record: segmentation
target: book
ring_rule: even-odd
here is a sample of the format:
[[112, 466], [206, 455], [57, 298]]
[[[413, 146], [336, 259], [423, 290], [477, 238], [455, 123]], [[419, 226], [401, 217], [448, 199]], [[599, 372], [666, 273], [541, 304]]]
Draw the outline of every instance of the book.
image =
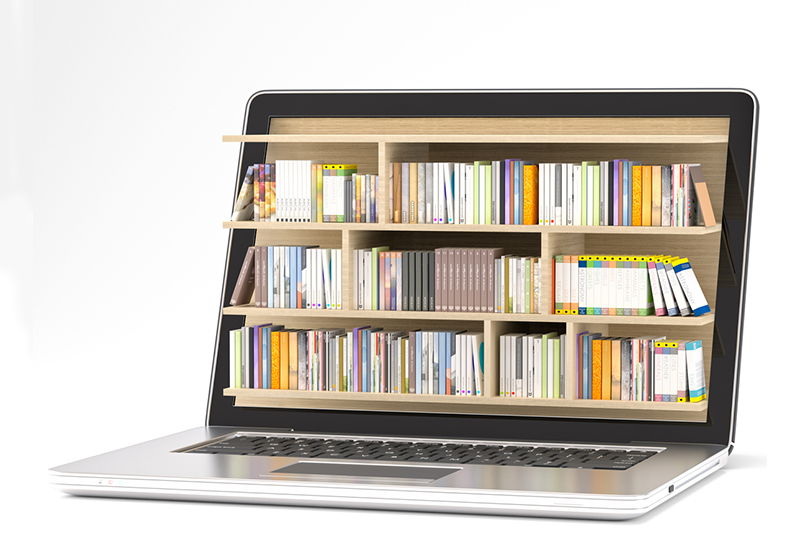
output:
[[248, 247], [238, 278], [229, 302], [231, 306], [241, 305], [249, 301], [253, 294], [255, 283], [255, 269], [254, 265], [255, 259], [255, 247]]

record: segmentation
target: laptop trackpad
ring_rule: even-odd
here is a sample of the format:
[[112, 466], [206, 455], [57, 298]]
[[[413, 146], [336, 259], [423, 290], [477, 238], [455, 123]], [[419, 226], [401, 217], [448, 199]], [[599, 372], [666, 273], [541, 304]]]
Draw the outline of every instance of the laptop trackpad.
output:
[[378, 465], [358, 463], [298, 462], [270, 473], [275, 474], [314, 475], [327, 476], [370, 477], [427, 480], [432, 481], [461, 470], [458, 468], [428, 467], [420, 466], [404, 466]]

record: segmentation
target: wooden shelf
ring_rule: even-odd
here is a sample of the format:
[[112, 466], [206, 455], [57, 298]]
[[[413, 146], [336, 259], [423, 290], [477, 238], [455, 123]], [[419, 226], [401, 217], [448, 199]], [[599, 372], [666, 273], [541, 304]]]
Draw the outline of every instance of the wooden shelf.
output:
[[327, 318], [332, 319], [377, 319], [444, 320], [513, 322], [572, 323], [585, 323], [619, 325], [675, 326], [694, 327], [713, 325], [715, 319], [714, 312], [699, 317], [637, 316], [558, 315], [552, 314], [525, 314], [478, 312], [435, 312], [378, 310], [358, 310], [344, 309], [338, 310], [312, 309], [271, 308], [255, 307], [252, 303], [247, 305], [223, 307], [223, 315], [239, 315], [265, 317]]
[[566, 134], [556, 135], [552, 134], [536, 135], [473, 135], [463, 134], [459, 135], [411, 134], [259, 134], [257, 135], [223, 135], [223, 142], [276, 143], [476, 143], [535, 143], [618, 144], [622, 143], [639, 144], [710, 144], [727, 143], [728, 134], [684, 135], [613, 134]]
[[593, 226], [570, 226], [510, 225], [425, 224], [364, 223], [268, 222], [241, 221], [223, 221], [223, 228], [234, 229], [249, 229], [253, 230], [264, 229], [283, 231], [301, 230], [308, 231], [348, 231], [437, 232], [511, 233], [585, 234], [596, 235], [673, 235], [677, 236], [708, 235], [720, 233], [722, 225], [689, 227]]
[[704, 421], [708, 405], [708, 400], [697, 403], [676, 403], [591, 400], [535, 399], [479, 396], [471, 397], [385, 393], [335, 392], [245, 389], [226, 388], [223, 395], [236, 398], [236, 406], [258, 407], [318, 408], [336, 410], [378, 410], [385, 411], [482, 414], [500, 414], [504, 415], [578, 417], [651, 420]]

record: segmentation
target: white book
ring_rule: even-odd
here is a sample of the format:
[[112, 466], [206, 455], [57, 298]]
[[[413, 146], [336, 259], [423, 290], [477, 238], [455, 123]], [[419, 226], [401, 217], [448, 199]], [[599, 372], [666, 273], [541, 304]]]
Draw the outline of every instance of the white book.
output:
[[237, 388], [236, 379], [236, 334], [240, 329], [229, 331], [229, 348], [230, 352], [229, 357], [229, 387], [233, 388]]
[[609, 225], [607, 221], [607, 206], [606, 202], [608, 195], [608, 182], [607, 178], [608, 172], [608, 161], [600, 161], [600, 196], [598, 197], [599, 207], [599, 220], [597, 220], [597, 224], [602, 226]]
[[485, 213], [485, 200], [486, 192], [485, 194], [486, 186], [486, 173], [485, 166], [481, 164], [482, 165], [478, 165], [478, 194], [477, 198], [478, 206], [478, 217], [477, 224], [486, 224]]
[[[584, 313], [588, 313], [587, 298], [589, 279], [588, 274], [588, 267], [581, 267], [579, 263], [578, 273], [578, 305], [579, 311], [584, 311]], [[580, 263], [580, 255], [579, 257], [579, 261]]]
[[463, 214], [464, 222], [466, 224], [474, 224], [474, 202], [475, 198], [473, 190], [474, 166], [466, 162], [465, 166], [464, 179], [462, 192], [465, 206]]
[[[418, 165], [417, 201], [417, 223], [426, 223], [426, 184], [427, 178], [426, 171], [427, 163], [420, 162]], [[369, 210], [369, 203], [367, 203], [367, 207]]]
[[594, 195], [594, 165], [587, 165], [586, 174], [586, 202], [585, 200], [586, 208], [586, 225], [588, 226], [595, 225], [594, 216], [594, 209], [593, 207], [595, 198]]
[[573, 164], [571, 163], [564, 164], [562, 169], [564, 180], [563, 191], [564, 189], [564, 197], [562, 205], [564, 209], [563, 219], [564, 225], [573, 225], [573, 212], [574, 208], [573, 201]]
[[425, 164], [425, 176], [426, 180], [425, 187], [425, 223], [434, 223], [434, 212], [433, 208], [434, 200], [435, 177], [434, 163], [429, 162]]
[[562, 256], [562, 262], [555, 261], [555, 302], [564, 304], [565, 298], [564, 288], [565, 286], [565, 268], [564, 259], [568, 258], [568, 256]]
[[573, 165], [573, 188], [573, 221], [572, 225], [578, 226], [582, 224], [581, 209], [582, 211], [582, 191], [581, 178], [582, 168], [580, 164]]
[[548, 179], [547, 174], [547, 163], [540, 163], [539, 168], [539, 180], [540, 186], [538, 206], [538, 211], [539, 225], [545, 225], [545, 220], [546, 216], [545, 211], [545, 190], [547, 186]]
[[639, 316], [640, 298], [640, 290], [639, 277], [640, 273], [638, 257], [636, 256], [630, 256], [631, 269], [631, 315], [634, 316]]
[[555, 347], [553, 338], [558, 338], [557, 334], [551, 334], [547, 343], [547, 383], [547, 397], [552, 398], [556, 397], [555, 392], [555, 378], [557, 373], [555, 366]]
[[602, 275], [603, 269], [600, 256], [596, 256], [594, 261], [593, 278], [593, 295], [591, 301], [593, 302], [594, 314], [601, 314], [602, 310]]
[[579, 275], [578, 260], [579, 256], [573, 255], [570, 262], [570, 302], [573, 306], [575, 313], [577, 311], [579, 296]]
[[440, 197], [442, 189], [442, 185], [441, 180], [442, 180], [441, 167], [440, 163], [433, 163], [433, 192], [434, 190], [432, 201], [433, 199], [433, 224], [440, 224], [440, 205], [441, 201]]
[[331, 289], [331, 283], [330, 279], [331, 277], [330, 266], [331, 262], [330, 257], [330, 249], [321, 249], [322, 255], [322, 280], [324, 291], [324, 299], [323, 303], [326, 309], [331, 309], [332, 300]]
[[443, 163], [444, 167], [444, 183], [446, 203], [446, 212], [444, 218], [446, 223], [452, 224], [455, 223], [454, 218], [454, 204], [453, 189], [454, 167], [454, 163]]
[[483, 362], [481, 358], [481, 351], [483, 347], [484, 339], [483, 333], [475, 333], [470, 335], [472, 364], [470, 369], [473, 373], [475, 388], [475, 395], [483, 395], [484, 389], [484, 377]]
[[692, 311], [686, 298], [683, 290], [671, 264], [671, 261], [676, 258], [672, 258], [670, 259], [665, 259], [664, 264], [667, 277], [678, 307], [681, 316], [689, 316]]
[[342, 249], [335, 249], [336, 256], [337, 262], [337, 268], [336, 272], [337, 282], [336, 288], [337, 296], [337, 300], [336, 301], [337, 305], [336, 309], [342, 310], [342, 297], [343, 291], [342, 286], [343, 282], [342, 273]]
[[608, 274], [608, 297], [607, 306], [609, 309], [609, 314], [616, 310], [617, 306], [617, 278], [618, 274], [617, 261], [618, 256], [608, 256], [609, 263]]
[[669, 362], [669, 373], [668, 380], [669, 382], [668, 389], [669, 402], [677, 402], [678, 372], [678, 358], [677, 341], [670, 347]]
[[543, 355], [543, 345], [542, 334], [533, 334], [533, 397], [538, 398], [543, 397], [542, 391]]
[[528, 366], [531, 359], [528, 346], [528, 342], [529, 338], [526, 336], [521, 337], [522, 345], [521, 347], [522, 351], [522, 363], [521, 382], [518, 397], [527, 397], [528, 383]]
[[287, 196], [287, 221], [293, 222], [296, 221], [296, 205], [297, 183], [297, 177], [298, 161], [288, 161]]
[[569, 181], [571, 177], [570, 169], [570, 165], [566, 163], [561, 163], [561, 208], [559, 218], [559, 225], [568, 225], [568, 220], [570, 208], [569, 201]]
[[686, 349], [685, 345], [687, 341], [680, 341], [678, 344], [677, 379], [678, 400], [682, 402], [688, 401], [687, 370]]
[[506, 335], [500, 335], [500, 348], [499, 379], [500, 377], [499, 383], [500, 389], [499, 387], [500, 396], [503, 397], [505, 396], [505, 368], [507, 360], [508, 350], [507, 343], [507, 339]]
[[544, 225], [551, 225], [550, 221], [552, 216], [551, 209], [551, 196], [554, 190], [554, 179], [553, 175], [554, 163], [546, 163], [544, 173], [545, 179], [545, 183], [543, 187], [544, 191], [544, 196], [540, 196], [540, 200], [542, 200], [544, 207], [543, 215], [544, 219]]
[[599, 258], [603, 262], [600, 271], [600, 283], [601, 287], [600, 300], [600, 305], [602, 314], [607, 315], [610, 307], [610, 289], [614, 287], [610, 287], [610, 279], [609, 256], [603, 256]]
[[700, 340], [686, 342], [687, 380], [689, 401], [693, 402], [697, 402], [705, 399], [707, 391], [706, 389], [704, 365], [702, 341]]
[[371, 310], [375, 309], [372, 299], [372, 251], [369, 249], [365, 249], [363, 262], [364, 268], [364, 310]]

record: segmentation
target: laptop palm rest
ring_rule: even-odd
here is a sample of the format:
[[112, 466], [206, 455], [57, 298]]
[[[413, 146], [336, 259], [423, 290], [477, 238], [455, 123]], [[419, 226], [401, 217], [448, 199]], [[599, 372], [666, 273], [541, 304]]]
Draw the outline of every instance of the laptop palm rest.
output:
[[433, 481], [453, 473], [460, 471], [460, 468], [451, 468], [416, 466], [372, 465], [374, 464], [352, 463], [315, 462], [306, 462], [300, 461], [285, 467], [275, 470], [271, 474], [307, 475], [316, 476], [334, 476], [380, 478]]

